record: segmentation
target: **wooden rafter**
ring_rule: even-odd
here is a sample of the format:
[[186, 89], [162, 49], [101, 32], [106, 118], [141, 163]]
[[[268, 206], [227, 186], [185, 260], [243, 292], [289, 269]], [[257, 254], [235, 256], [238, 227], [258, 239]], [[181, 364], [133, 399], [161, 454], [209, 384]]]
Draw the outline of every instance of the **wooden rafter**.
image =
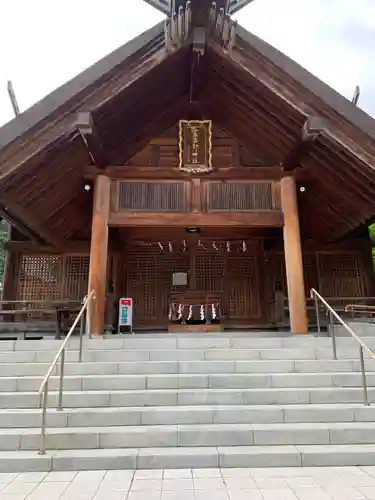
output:
[[89, 112], [79, 112], [73, 125], [79, 132], [87, 149], [93, 164], [94, 164], [99, 168], [105, 167], [108, 163], [107, 156], [104, 149], [96, 127], [94, 121], [92, 114]]

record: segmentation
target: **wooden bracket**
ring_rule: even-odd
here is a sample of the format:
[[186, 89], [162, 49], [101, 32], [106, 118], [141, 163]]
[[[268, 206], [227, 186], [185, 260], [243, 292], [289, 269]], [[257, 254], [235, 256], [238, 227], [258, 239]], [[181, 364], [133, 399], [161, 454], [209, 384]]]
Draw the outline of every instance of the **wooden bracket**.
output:
[[310, 151], [314, 142], [320, 135], [324, 133], [325, 127], [326, 129], [324, 120], [318, 117], [312, 116], [307, 118], [302, 128], [300, 137], [296, 141], [294, 146], [281, 163], [281, 165], [285, 171], [290, 171], [295, 169], [300, 165], [302, 160]]
[[108, 163], [106, 154], [97, 131], [95, 125], [93, 118], [90, 112], [78, 112], [76, 119], [74, 123], [74, 127], [78, 130], [85, 144], [92, 161], [98, 168], [104, 168]]

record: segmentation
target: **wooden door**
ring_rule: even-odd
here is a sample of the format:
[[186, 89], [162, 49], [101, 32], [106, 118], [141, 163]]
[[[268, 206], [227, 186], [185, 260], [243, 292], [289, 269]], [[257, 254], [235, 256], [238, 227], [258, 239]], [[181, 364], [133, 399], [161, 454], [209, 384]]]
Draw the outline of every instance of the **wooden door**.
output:
[[260, 298], [261, 294], [258, 271], [258, 264], [256, 255], [252, 255], [249, 253], [242, 253], [240, 254], [229, 254], [227, 258], [226, 289], [228, 297], [229, 318], [239, 320], [252, 320], [261, 319], [261, 302]]

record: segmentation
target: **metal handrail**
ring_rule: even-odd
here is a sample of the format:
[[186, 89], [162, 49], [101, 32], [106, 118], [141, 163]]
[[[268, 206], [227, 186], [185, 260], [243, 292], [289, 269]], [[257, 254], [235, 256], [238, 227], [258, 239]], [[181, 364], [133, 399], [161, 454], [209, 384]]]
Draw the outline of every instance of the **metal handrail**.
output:
[[[40, 404], [42, 408], [42, 418], [41, 429], [39, 454], [44, 456], [45, 452], [46, 420], [47, 413], [48, 391], [49, 379], [60, 358], [60, 378], [57, 410], [62, 410], [63, 385], [64, 377], [65, 351], [66, 346], [79, 321], [81, 320], [80, 328], [79, 351], [79, 362], [82, 362], [83, 336], [85, 327], [83, 314], [88, 307], [90, 302], [95, 299], [95, 292], [93, 289], [89, 295], [85, 297], [82, 307], [60, 347], [43, 380], [38, 391], [38, 394], [41, 399]], [[91, 319], [88, 313], [88, 319], [87, 324], [90, 332]]]
[[[352, 337], [356, 340], [359, 345], [359, 350], [362, 378], [362, 384], [364, 395], [364, 404], [370, 407], [370, 403], [368, 397], [366, 375], [363, 350], [365, 350], [369, 357], [373, 360], [375, 360], [375, 355], [370, 349], [355, 333], [352, 329], [313, 287], [310, 292], [310, 297], [314, 299], [317, 319], [318, 332], [320, 333], [319, 307], [318, 300], [325, 306], [330, 316], [330, 325], [333, 326], [333, 317], [337, 320]], [[334, 360], [337, 360], [336, 337], [334, 328], [331, 328], [333, 355]]]

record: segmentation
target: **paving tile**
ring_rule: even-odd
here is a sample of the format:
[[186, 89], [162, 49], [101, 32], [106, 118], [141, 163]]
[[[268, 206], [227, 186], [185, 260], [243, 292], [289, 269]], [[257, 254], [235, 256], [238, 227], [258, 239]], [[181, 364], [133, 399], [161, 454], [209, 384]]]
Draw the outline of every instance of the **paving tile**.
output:
[[46, 483], [39, 483], [36, 487], [28, 497], [27, 496], [28, 500], [58, 500], [68, 487], [69, 483], [57, 482], [48, 482]]
[[306, 487], [308, 488], [302, 487], [304, 488], [298, 488], [294, 490], [295, 495], [296, 495], [299, 500], [332, 500], [332, 498], [323, 488], [319, 487], [320, 488], [312, 487]]
[[16, 478], [18, 474], [16, 473], [0, 473], [0, 483], [8, 483], [15, 479]]
[[264, 498], [264, 500], [298, 500], [298, 498], [292, 490], [288, 489], [271, 489], [267, 490], [260, 490]]
[[[159, 491], [130, 491], [129, 496], [128, 494], [127, 500], [161, 500], [161, 490]], [[180, 496], [179, 500], [183, 500]]]
[[261, 489], [268, 490], [270, 489], [275, 490], [279, 490], [288, 489], [289, 487], [285, 480], [282, 478], [254, 478], [255, 483], [258, 488], [258, 489], [263, 490]]
[[93, 500], [94, 494], [93, 492], [85, 492], [65, 491], [62, 496], [60, 496], [59, 500]]
[[253, 478], [247, 477], [238, 477], [234, 478], [225, 478], [224, 480], [227, 490], [251, 490], [256, 489], [258, 488], [256, 483]]
[[38, 483], [33, 483], [15, 482], [11, 482], [0, 492], [3, 494], [10, 494], [15, 495], [30, 494], [36, 487]]
[[108, 482], [113, 483], [111, 482], [120, 483], [131, 482], [134, 476], [134, 471], [124, 470], [109, 470], [111, 471], [107, 471], [103, 479], [103, 482]]
[[294, 490], [300, 488], [308, 487], [309, 488], [313, 487], [314, 488], [319, 488], [320, 486], [319, 482], [314, 478], [312, 477], [286, 477], [285, 480], [287, 484], [290, 488]]
[[195, 500], [230, 500], [228, 492], [225, 490], [196, 490], [195, 493]]
[[134, 480], [141, 479], [147, 480], [152, 479], [162, 479], [163, 475], [163, 470], [159, 469], [154, 469], [150, 470], [136, 470], [134, 474]]
[[14, 482], [31, 483], [39, 483], [45, 479], [45, 477], [49, 474], [46, 472], [28, 472], [24, 473], [20, 473], [14, 480]]
[[107, 490], [105, 491], [96, 493], [96, 494], [93, 498], [93, 500], [126, 500], [127, 496], [127, 492], [121, 491], [117, 491]]
[[350, 486], [334, 487], [330, 486], [326, 486], [324, 489], [329, 493], [334, 500], [364, 500], [365, 496], [359, 490], [355, 488]]
[[69, 482], [73, 481], [76, 476], [78, 472], [76, 471], [53, 471], [49, 473], [48, 473], [44, 479], [43, 482]]
[[27, 496], [26, 494], [18, 495], [2, 494], [0, 491], [0, 500], [24, 500], [28, 497]]
[[222, 478], [220, 469], [217, 468], [213, 469], [208, 468], [206, 469], [193, 469], [192, 472], [194, 478]]
[[162, 489], [162, 480], [160, 479], [134, 479], [134, 480], [131, 487], [131, 492], [140, 491], [161, 491]]
[[264, 498], [261, 493], [257, 490], [232, 490], [234, 491], [229, 491], [229, 496], [230, 500], [264, 500]]
[[[195, 498], [194, 491], [163, 491], [161, 495], [161, 499], [164, 500], [195, 500]], [[131, 497], [129, 500], [133, 500]], [[145, 498], [145, 500], [149, 500], [147, 499]]]
[[190, 469], [165, 469], [163, 475], [164, 479], [191, 479], [192, 477], [192, 470]]
[[250, 477], [252, 471], [248, 468], [221, 468], [221, 473], [224, 478], [241, 477]]
[[193, 490], [193, 480], [191, 479], [164, 479], [162, 485], [162, 491], [170, 491], [189, 490]]
[[224, 480], [220, 478], [206, 478], [202, 479], [198, 478], [194, 480], [194, 489], [197, 490], [216, 490], [225, 489], [225, 487]]
[[375, 500], [375, 488], [373, 487], [358, 487], [358, 490], [365, 496], [366, 500]]

